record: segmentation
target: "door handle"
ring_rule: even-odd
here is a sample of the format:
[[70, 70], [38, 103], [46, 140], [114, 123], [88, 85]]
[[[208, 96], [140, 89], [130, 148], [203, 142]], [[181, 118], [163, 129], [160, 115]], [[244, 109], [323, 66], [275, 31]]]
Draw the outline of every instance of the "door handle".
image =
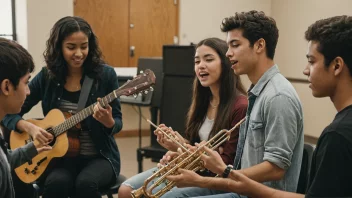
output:
[[130, 46], [130, 57], [134, 57], [135, 46]]

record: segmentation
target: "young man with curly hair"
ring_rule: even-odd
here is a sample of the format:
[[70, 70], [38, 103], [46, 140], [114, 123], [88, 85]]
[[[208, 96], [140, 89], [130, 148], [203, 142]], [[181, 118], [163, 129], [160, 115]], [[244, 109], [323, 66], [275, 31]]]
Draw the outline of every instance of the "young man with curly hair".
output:
[[[233, 165], [238, 171], [252, 179], [274, 188], [291, 192], [295, 192], [297, 187], [303, 152], [303, 120], [301, 103], [295, 90], [291, 84], [284, 76], [280, 74], [278, 66], [273, 62], [275, 50], [279, 35], [275, 20], [262, 12], [254, 11], [237, 13], [233, 16], [224, 19], [222, 23], [222, 31], [227, 33], [227, 41], [228, 47], [227, 56], [232, 64], [232, 68], [237, 75], [247, 75], [252, 83], [248, 93], [249, 104], [245, 121], [240, 128], [240, 134], [235, 161]], [[194, 185], [206, 188], [213, 188], [227, 192], [232, 191], [226, 187], [230, 179], [209, 178], [209, 182], [204, 182], [192, 172], [180, 170], [181, 174], [177, 176], [170, 176], [170, 180], [176, 181], [178, 186], [187, 185], [182, 182], [189, 182]], [[204, 156], [205, 167], [215, 173], [225, 178], [229, 177], [232, 167], [221, 162], [218, 155], [214, 154], [213, 158]], [[232, 193], [218, 195], [218, 197], [241, 197], [237, 194]]]
[[[309, 181], [308, 189], [305, 195], [282, 191], [265, 186], [257, 182], [241, 171], [231, 171], [230, 176], [231, 180], [222, 179], [194, 178], [194, 180], [199, 181], [205, 186], [244, 194], [250, 197], [273, 198], [283, 197], [288, 198], [319, 197], [352, 197], [352, 190], [351, 186], [352, 180], [352, 91], [352, 57], [350, 54], [352, 50], [352, 16], [336, 16], [317, 21], [309, 27], [305, 34], [308, 45], [307, 55], [308, 63], [303, 72], [308, 78], [309, 86], [312, 90], [312, 95], [318, 98], [325, 97], [329, 97], [338, 112], [331, 124], [326, 127], [319, 138], [313, 156]], [[207, 147], [205, 150], [214, 155]]]

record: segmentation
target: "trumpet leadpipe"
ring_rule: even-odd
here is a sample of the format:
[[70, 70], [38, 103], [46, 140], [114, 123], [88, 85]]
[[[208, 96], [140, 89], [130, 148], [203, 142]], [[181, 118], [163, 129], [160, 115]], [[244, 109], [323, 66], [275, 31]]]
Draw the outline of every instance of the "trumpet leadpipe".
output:
[[172, 136], [174, 135], [171, 135], [166, 132], [152, 122], [148, 119], [147, 120], [148, 124], [149, 123], [158, 130], [160, 131], [171, 140], [175, 143], [182, 149], [185, 151], [190, 152], [186, 147], [185, 147], [178, 141]]

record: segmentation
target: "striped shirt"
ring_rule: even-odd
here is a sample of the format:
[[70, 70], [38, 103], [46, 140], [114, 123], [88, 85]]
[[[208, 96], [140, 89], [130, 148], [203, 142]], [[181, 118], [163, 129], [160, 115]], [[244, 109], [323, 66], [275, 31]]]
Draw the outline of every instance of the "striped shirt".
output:
[[[76, 112], [78, 107], [78, 102], [80, 94], [80, 91], [73, 92], [69, 92], [65, 88], [62, 97], [61, 101], [60, 99], [59, 109], [63, 112], [68, 112], [72, 114], [73, 116]], [[88, 156], [97, 155], [98, 153], [93, 142], [91, 137], [89, 133], [90, 131], [81, 123], [82, 128], [79, 135], [80, 147], [80, 154]]]

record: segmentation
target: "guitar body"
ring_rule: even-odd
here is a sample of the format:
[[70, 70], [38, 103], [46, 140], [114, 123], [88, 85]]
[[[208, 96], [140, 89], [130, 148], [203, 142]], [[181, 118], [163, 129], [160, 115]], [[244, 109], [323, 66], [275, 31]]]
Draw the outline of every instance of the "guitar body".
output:
[[[27, 162], [15, 169], [17, 175], [23, 182], [27, 183], [31, 183], [37, 180], [44, 172], [47, 168], [50, 162], [53, 158], [65, 156], [69, 148], [69, 141], [67, 133], [62, 133], [54, 139], [50, 145], [52, 146], [52, 150], [42, 152], [33, 158], [31, 162]], [[61, 111], [57, 109], [52, 109], [43, 120], [37, 120], [31, 119], [27, 121], [46, 130], [52, 127], [56, 126], [65, 121], [65, 117]], [[20, 133], [12, 131], [10, 135], [10, 146], [12, 150], [20, 147], [32, 142], [32, 139], [27, 132]], [[34, 144], [39, 145], [38, 141], [34, 139]]]

